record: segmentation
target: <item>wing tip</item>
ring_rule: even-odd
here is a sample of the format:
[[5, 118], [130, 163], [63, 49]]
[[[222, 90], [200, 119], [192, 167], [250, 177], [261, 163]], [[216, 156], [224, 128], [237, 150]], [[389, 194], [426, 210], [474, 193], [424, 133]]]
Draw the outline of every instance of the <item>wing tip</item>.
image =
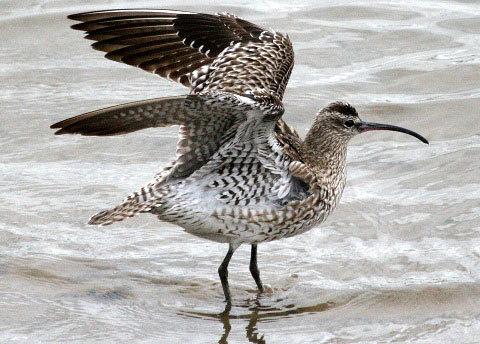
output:
[[78, 126], [76, 122], [70, 123], [69, 119], [63, 121], [55, 123], [50, 126], [51, 129], [57, 129], [54, 133], [54, 135], [61, 135], [70, 134], [74, 135], [78, 134], [84, 136], [100, 136], [102, 135], [95, 131], [88, 131], [88, 128], [83, 128], [80, 126]]
[[59, 123], [55, 123], [55, 124], [50, 126], [51, 129], [57, 129], [54, 133], [54, 135], [74, 134], [81, 134], [83, 133], [79, 132], [69, 129], [68, 126], [60, 126], [56, 125]]
[[62, 128], [63, 129], [60, 129], [56, 131], [55, 131], [54, 135], [55, 135], [59, 136], [57, 135], [72, 134], [76, 134], [75, 132], [71, 132]]
[[77, 14], [73, 14], [67, 15], [67, 19], [73, 20], [76, 21], [80, 21], [79, 17], [80, 13], [75, 13]]
[[63, 124], [61, 123], [65, 121], [60, 121], [62, 122], [58, 122], [51, 125], [50, 126], [49, 128], [52, 129], [56, 129], [56, 132], [55, 130], [54, 135], [61, 135], [70, 133], [70, 132], [66, 130], [66, 126], [62, 125]]
[[62, 129], [62, 130], [66, 128], [71, 124], [72, 124], [72, 120], [80, 116], [75, 116], [55, 123], [51, 125], [50, 126], [51, 129]]
[[[80, 22], [82, 23], [77, 23], [70, 26], [70, 28], [75, 30], [82, 31], [87, 31], [86, 29], [88, 28], [84, 22]], [[72, 19], [69, 15], [68, 19]]]

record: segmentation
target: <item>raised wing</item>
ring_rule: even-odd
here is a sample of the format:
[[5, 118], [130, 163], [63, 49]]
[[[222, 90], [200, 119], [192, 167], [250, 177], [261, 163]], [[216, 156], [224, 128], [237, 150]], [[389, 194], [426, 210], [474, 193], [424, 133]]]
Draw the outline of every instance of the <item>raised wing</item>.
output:
[[125, 63], [180, 83], [197, 93], [203, 90], [214, 90], [242, 94], [259, 92], [264, 96], [275, 95], [281, 99], [293, 65], [293, 50], [289, 39], [278, 33], [269, 31], [231, 14], [223, 13], [214, 15], [168, 10], [118, 10], [91, 12], [72, 15], [68, 18], [82, 22], [71, 27], [75, 29], [86, 31], [86, 38], [97, 41], [92, 45], [95, 49], [107, 52], [106, 57], [112, 60]]

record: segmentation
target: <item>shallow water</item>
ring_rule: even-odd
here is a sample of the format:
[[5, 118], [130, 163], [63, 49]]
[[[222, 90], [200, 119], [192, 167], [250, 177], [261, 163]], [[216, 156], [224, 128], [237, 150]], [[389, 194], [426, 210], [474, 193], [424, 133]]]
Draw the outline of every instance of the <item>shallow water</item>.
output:
[[101, 53], [92, 50], [79, 32], [70, 30], [66, 14], [89, 10], [129, 7], [158, 7], [158, 0], [135, 3], [93, 0], [86, 6], [81, 1], [5, 0], [0, 3], [0, 78], [1, 82], [0, 171], [0, 343], [94, 342], [237, 343], [475, 343], [480, 332], [480, 113], [480, 4], [476, 1], [355, 1], [305, 1], [300, 5], [288, 1], [234, 2], [230, 5], [183, 6], [180, 1], [162, 2], [161, 7], [209, 12], [230, 11], [259, 24], [288, 32], [295, 46], [296, 65], [285, 96], [286, 120], [305, 134], [317, 109], [338, 98], [354, 103], [364, 119], [408, 127], [426, 136], [432, 143], [427, 146], [399, 133], [367, 133], [354, 139], [349, 150], [349, 180], [341, 204], [325, 224], [301, 236], [259, 246], [259, 265], [269, 293], [258, 297], [248, 270], [249, 249], [241, 246], [230, 263], [230, 282], [235, 303], [226, 310], [216, 270], [228, 247], [201, 240], [146, 215], [103, 228], [86, 226], [89, 216], [122, 200], [126, 195], [147, 183], [174, 155], [176, 129], [149, 130], [120, 137], [53, 136], [48, 126], [58, 120], [105, 106], [142, 99], [186, 93], [179, 86], [133, 68], [103, 59]]

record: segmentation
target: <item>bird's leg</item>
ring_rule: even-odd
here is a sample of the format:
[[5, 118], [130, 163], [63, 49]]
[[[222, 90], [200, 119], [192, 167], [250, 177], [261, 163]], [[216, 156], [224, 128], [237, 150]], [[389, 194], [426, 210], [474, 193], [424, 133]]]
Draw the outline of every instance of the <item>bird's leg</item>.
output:
[[251, 274], [255, 281], [257, 285], [259, 291], [262, 293], [264, 292], [264, 288], [260, 278], [260, 273], [257, 264], [257, 244], [252, 244], [251, 249], [251, 255], [250, 266], [249, 266]]
[[229, 304], [231, 301], [231, 297], [228, 280], [228, 266], [232, 256], [236, 249], [232, 244], [230, 244], [229, 249], [227, 253], [218, 270], [218, 271], [222, 285], [225, 297], [225, 302], [226, 300]]

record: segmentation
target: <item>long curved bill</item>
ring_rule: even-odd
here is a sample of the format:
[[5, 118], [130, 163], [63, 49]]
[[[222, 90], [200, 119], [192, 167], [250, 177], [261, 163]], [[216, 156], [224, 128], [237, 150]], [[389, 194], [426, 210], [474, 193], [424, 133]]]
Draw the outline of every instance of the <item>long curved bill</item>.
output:
[[387, 130], [401, 132], [412, 136], [418, 139], [424, 143], [429, 145], [429, 141], [419, 134], [411, 130], [400, 127], [397, 126], [384, 124], [367, 122], [362, 122], [358, 128], [360, 132], [370, 131], [375, 130]]

